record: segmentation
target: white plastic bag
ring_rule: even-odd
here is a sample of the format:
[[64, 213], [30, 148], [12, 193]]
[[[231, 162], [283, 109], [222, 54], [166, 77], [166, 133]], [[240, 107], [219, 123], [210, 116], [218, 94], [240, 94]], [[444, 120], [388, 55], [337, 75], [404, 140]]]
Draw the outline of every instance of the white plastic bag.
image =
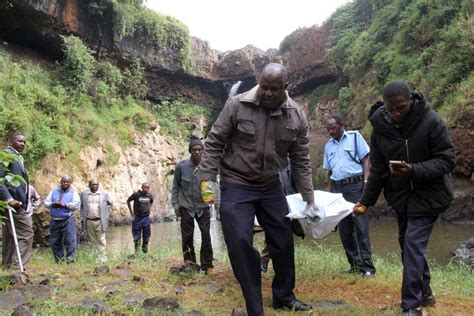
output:
[[294, 194], [286, 197], [289, 207], [289, 214], [286, 216], [292, 219], [298, 219], [300, 222], [306, 235], [315, 238], [322, 238], [329, 234], [341, 220], [352, 212], [353, 203], [345, 201], [341, 193], [333, 193], [317, 190], [314, 193], [315, 204], [324, 216], [323, 218], [314, 222], [307, 218], [304, 212], [307, 203], [302, 200], [301, 194]]

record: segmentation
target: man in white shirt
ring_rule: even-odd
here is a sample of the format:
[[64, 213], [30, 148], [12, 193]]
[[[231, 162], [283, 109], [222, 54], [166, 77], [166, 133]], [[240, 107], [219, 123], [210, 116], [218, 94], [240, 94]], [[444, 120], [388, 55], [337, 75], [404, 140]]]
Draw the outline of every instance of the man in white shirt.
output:
[[98, 180], [94, 178], [89, 181], [89, 189], [81, 193], [81, 211], [82, 233], [86, 233], [87, 238], [100, 254], [104, 254], [106, 246], [106, 238], [105, 233], [108, 227], [109, 209], [112, 207], [113, 203], [109, 195], [105, 192], [99, 191], [99, 184]]

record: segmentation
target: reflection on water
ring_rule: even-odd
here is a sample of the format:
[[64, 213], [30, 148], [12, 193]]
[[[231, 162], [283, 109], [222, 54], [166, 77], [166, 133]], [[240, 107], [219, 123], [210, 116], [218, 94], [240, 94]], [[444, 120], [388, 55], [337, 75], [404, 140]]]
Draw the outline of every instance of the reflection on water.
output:
[[[427, 256], [430, 261], [434, 260], [438, 263], [444, 264], [448, 263], [452, 251], [463, 241], [473, 236], [473, 225], [436, 224], [434, 228], [432, 236], [429, 244]], [[397, 225], [395, 220], [370, 221], [370, 234], [372, 245], [374, 255], [383, 257], [394, 256], [398, 256], [400, 251], [397, 239]], [[156, 223], [151, 225], [151, 245], [174, 245], [181, 249], [181, 242], [179, 222], [171, 222], [169, 223]], [[107, 250], [113, 252], [118, 252], [125, 249], [133, 251], [133, 242], [131, 234], [131, 226], [120, 226], [118, 227], [110, 227], [107, 232]], [[302, 244], [310, 246], [314, 246], [315, 249], [320, 246], [331, 247], [338, 249], [342, 249], [338, 232], [329, 234], [325, 239], [317, 240], [308, 238], [302, 239], [295, 237], [296, 245]], [[220, 222], [213, 220], [211, 222], [211, 236], [213, 249], [217, 251], [224, 251], [226, 248], [221, 228]], [[194, 238], [196, 250], [198, 253], [200, 245], [200, 234], [198, 226], [196, 225]], [[261, 242], [264, 234], [257, 234], [255, 238], [257, 242]]]

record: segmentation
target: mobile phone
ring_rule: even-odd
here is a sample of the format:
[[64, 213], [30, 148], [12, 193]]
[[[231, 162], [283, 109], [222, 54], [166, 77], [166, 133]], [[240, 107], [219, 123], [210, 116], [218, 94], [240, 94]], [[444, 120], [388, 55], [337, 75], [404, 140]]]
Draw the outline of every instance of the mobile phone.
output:
[[403, 162], [398, 160], [390, 160], [389, 163], [391, 165], [402, 166], [403, 164]]

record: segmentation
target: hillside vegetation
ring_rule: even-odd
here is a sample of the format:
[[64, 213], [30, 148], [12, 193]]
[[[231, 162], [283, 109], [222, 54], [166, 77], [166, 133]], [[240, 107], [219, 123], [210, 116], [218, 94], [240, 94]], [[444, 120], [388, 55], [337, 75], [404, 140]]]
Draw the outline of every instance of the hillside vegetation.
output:
[[176, 62], [183, 71], [188, 72], [192, 72], [193, 64], [190, 54], [191, 46], [191, 39], [188, 28], [185, 24], [173, 17], [161, 14], [145, 7], [144, 0], [88, 0], [87, 11], [93, 18], [98, 25], [101, 25], [110, 19], [112, 26], [112, 40], [116, 43], [125, 38], [136, 38], [142, 43], [146, 45], [150, 44], [163, 47], [167, 47], [168, 53], [175, 52], [177, 58]]
[[79, 38], [73, 36], [63, 37], [65, 59], [58, 65], [42, 65], [30, 60], [15, 60], [6, 45], [0, 46], [0, 123], [0, 138], [5, 141], [10, 132], [23, 131], [29, 140], [25, 154], [28, 166], [32, 169], [40, 168], [42, 159], [48, 154], [55, 152], [60, 153], [69, 163], [74, 163], [75, 154], [87, 145], [97, 146], [99, 144], [107, 149], [109, 157], [107, 163], [115, 164], [117, 155], [109, 145], [113, 142], [125, 147], [130, 145], [134, 134], [144, 132], [158, 123], [161, 127], [161, 132], [180, 142], [185, 141], [191, 132], [191, 126], [185, 122], [198, 116], [208, 116], [208, 109], [200, 105], [187, 103], [180, 100], [168, 100], [164, 97], [161, 104], [153, 104], [144, 99], [147, 89], [143, 76], [144, 68], [137, 59], [129, 67], [121, 69], [108, 61], [98, 61], [94, 58], [93, 53]]
[[368, 127], [366, 116], [371, 105], [380, 98], [380, 91], [384, 84], [391, 80], [400, 79], [407, 81], [412, 88], [425, 94], [431, 102], [434, 108], [439, 111], [451, 127], [465, 128], [469, 134], [474, 135], [474, 76], [472, 71], [474, 63], [474, 33], [473, 2], [468, 0], [355, 0], [337, 10], [325, 24], [330, 30], [326, 57], [326, 61], [332, 66], [338, 77], [338, 82], [321, 87], [307, 96], [313, 105], [326, 100], [338, 98], [338, 110], [350, 118], [354, 127]]

